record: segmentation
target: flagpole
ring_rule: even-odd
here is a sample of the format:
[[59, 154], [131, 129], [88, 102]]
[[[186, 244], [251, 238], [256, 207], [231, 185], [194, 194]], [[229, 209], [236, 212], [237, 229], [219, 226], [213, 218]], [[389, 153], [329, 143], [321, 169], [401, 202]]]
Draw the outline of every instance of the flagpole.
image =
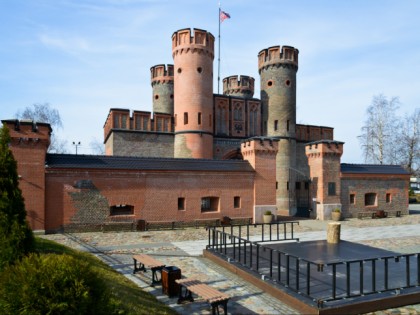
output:
[[220, 0], [219, 2], [219, 6], [218, 23], [218, 83], [217, 92], [219, 95], [220, 81], [220, 46], [221, 42], [220, 37], [221, 23], [220, 19], [221, 13], [221, 9]]

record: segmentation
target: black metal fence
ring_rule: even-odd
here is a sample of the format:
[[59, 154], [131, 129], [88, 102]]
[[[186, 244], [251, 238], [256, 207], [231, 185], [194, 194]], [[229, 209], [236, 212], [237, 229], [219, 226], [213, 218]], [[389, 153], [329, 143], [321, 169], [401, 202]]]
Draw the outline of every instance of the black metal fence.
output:
[[[350, 299], [373, 294], [380, 294], [386, 292], [393, 292], [393, 294], [401, 294], [404, 290], [420, 286], [420, 253], [381, 257], [321, 264], [300, 258], [273, 248], [262, 242], [274, 242], [298, 240], [294, 235], [293, 225], [299, 222], [283, 222], [269, 224], [226, 227], [213, 227], [208, 229], [209, 235], [207, 249], [226, 257], [229, 261], [237, 263], [250, 270], [259, 274], [275, 285], [280, 285], [308, 299], [319, 307], [346, 299]], [[258, 235], [249, 235], [251, 227], [258, 228], [265, 232]]]

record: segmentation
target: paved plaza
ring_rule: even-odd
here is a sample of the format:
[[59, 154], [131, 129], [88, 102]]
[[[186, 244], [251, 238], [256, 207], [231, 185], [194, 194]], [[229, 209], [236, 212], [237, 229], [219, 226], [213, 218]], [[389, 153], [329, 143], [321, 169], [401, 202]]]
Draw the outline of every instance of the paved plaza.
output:
[[[155, 295], [159, 300], [173, 308], [180, 314], [211, 314], [210, 306], [198, 297], [194, 303], [177, 305], [177, 298], [170, 298], [163, 294], [161, 286], [150, 287], [151, 272], [133, 274], [132, 254], [145, 253], [151, 255], [169, 266], [176, 266], [180, 268], [183, 276], [197, 278], [211, 286], [231, 296], [228, 306], [228, 314], [300, 314], [297, 311], [223, 268], [202, 257], [203, 250], [207, 244], [208, 234], [204, 228], [185, 228], [187, 229], [138, 232], [102, 232], [44, 235], [40, 237], [52, 240], [77, 249], [90, 252], [139, 285], [142, 289]], [[410, 215], [399, 218], [371, 219], [351, 219], [342, 221], [341, 239], [403, 253], [420, 253], [420, 205], [410, 205]], [[326, 239], [326, 227], [329, 221], [299, 220], [299, 225], [295, 227], [295, 235], [300, 241], [319, 240]], [[388, 310], [378, 311], [370, 314], [420, 314], [420, 300], [419, 304]], [[257, 234], [261, 232], [258, 228], [252, 229], [251, 233]]]

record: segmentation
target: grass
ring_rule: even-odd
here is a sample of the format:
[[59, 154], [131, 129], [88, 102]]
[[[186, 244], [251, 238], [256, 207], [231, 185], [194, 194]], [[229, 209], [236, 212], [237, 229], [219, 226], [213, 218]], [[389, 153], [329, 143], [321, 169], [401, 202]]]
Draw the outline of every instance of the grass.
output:
[[98, 273], [105, 282], [107, 287], [109, 287], [112, 293], [112, 298], [114, 299], [120, 310], [120, 314], [125, 314], [129, 315], [133, 314], [178, 314], [175, 311], [159, 301], [152, 295], [144, 291], [124, 276], [117, 272], [94, 256], [90, 254], [77, 251], [57, 243], [40, 238], [36, 238], [36, 249], [38, 253], [43, 254], [51, 253], [60, 254], [67, 254], [81, 260], [88, 261], [93, 270]]

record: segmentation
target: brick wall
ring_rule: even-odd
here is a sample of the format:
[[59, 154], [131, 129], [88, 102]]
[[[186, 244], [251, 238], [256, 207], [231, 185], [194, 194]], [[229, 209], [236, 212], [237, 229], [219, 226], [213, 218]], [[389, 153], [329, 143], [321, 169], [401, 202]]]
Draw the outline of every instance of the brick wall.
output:
[[[335, 208], [341, 208], [341, 199], [340, 201], [341, 191], [340, 164], [341, 156], [343, 152], [343, 142], [325, 140], [309, 143], [306, 147], [306, 154], [308, 158], [311, 179], [310, 190], [310, 195], [312, 200], [315, 200], [314, 206], [317, 218], [321, 220], [325, 220], [330, 218], [331, 211]], [[334, 186], [333, 190], [329, 188], [330, 183]]]
[[[368, 210], [369, 211], [381, 210], [388, 211], [392, 210], [396, 211], [400, 211], [404, 214], [408, 214], [408, 176], [367, 174], [344, 174], [342, 179], [341, 192], [342, 209], [344, 217], [356, 217], [359, 212]], [[376, 204], [368, 206], [365, 205], [365, 193], [376, 193]], [[350, 195], [354, 194], [354, 203], [350, 204]], [[389, 194], [390, 202], [387, 202], [386, 195]]]
[[[254, 172], [206, 172], [202, 171], [192, 172], [123, 171], [109, 170], [98, 171], [90, 170], [57, 170], [48, 169], [46, 176], [46, 212], [47, 230], [53, 231], [79, 224], [99, 225], [113, 221], [116, 216], [110, 216], [109, 206], [122, 204], [134, 206], [134, 213], [130, 216], [124, 216], [124, 220], [134, 220], [143, 219], [147, 221], [181, 221], [190, 222], [195, 219], [206, 218], [220, 218], [226, 215], [232, 217], [251, 217], [254, 203], [253, 190]], [[219, 207], [218, 211], [201, 212], [201, 201], [202, 197], [219, 197]], [[185, 198], [185, 210], [178, 210], [178, 198]], [[234, 196], [240, 197], [240, 208], [234, 208]], [[79, 185], [84, 182], [89, 185]]]
[[37, 123], [30, 121], [4, 120], [3, 122], [8, 126], [11, 138], [10, 147], [14, 157], [18, 163], [19, 186], [22, 192], [25, 202], [25, 206], [27, 213], [27, 218], [30, 225], [33, 230], [44, 230], [45, 218], [45, 198], [44, 200], [45, 182], [44, 169], [46, 152], [50, 142], [50, 138], [51, 128], [49, 124]]
[[138, 131], [113, 131], [106, 143], [112, 145], [112, 154], [108, 154], [108, 147], [106, 147], [107, 155], [126, 156], [149, 157], [174, 157], [174, 135], [170, 133], [146, 132]]

